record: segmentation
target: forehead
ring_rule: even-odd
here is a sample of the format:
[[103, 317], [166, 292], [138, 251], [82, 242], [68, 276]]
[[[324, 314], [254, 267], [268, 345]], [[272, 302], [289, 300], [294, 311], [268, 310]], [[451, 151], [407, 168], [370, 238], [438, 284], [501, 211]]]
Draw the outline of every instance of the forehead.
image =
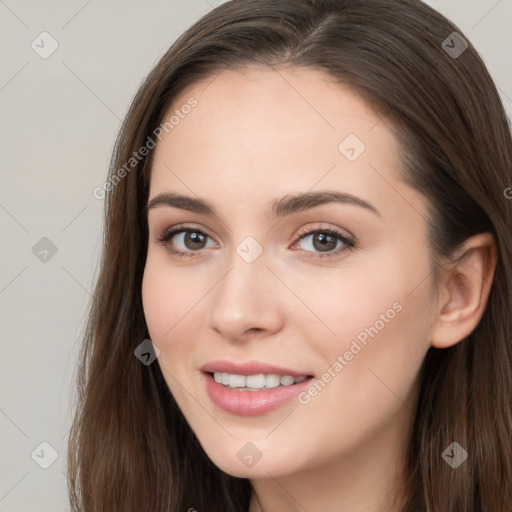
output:
[[202, 143], [216, 144], [222, 140], [224, 148], [230, 140], [232, 147], [245, 142], [244, 151], [258, 152], [257, 142], [263, 140], [267, 141], [266, 152], [270, 151], [273, 145], [286, 144], [290, 147], [300, 144], [305, 140], [317, 144], [324, 139], [331, 149], [337, 149], [337, 142], [344, 134], [355, 133], [362, 139], [369, 138], [367, 134], [380, 122], [381, 116], [375, 113], [357, 93], [344, 84], [336, 83], [333, 77], [319, 70], [307, 68], [274, 68], [254, 67], [241, 70], [225, 70], [191, 85], [176, 98], [163, 119], [167, 119], [185, 107], [192, 97], [197, 101], [197, 105], [192, 112], [180, 121], [181, 131], [176, 125], [173, 130], [177, 142], [184, 125], [194, 130], [196, 138], [202, 137]]
[[[259, 68], [239, 70], [225, 70], [191, 85], [178, 96], [164, 116], [163, 122], [174, 116], [173, 128], [165, 133], [155, 149], [150, 185], [150, 195], [172, 189], [197, 195], [232, 199], [235, 191], [241, 201], [256, 198], [262, 199], [317, 188], [334, 188], [368, 198], [382, 196], [383, 207], [396, 200], [397, 188], [406, 186], [397, 182], [398, 168], [401, 164], [397, 151], [397, 142], [386, 119], [372, 110], [358, 94], [321, 71], [307, 68]], [[185, 107], [194, 102], [194, 108]]]

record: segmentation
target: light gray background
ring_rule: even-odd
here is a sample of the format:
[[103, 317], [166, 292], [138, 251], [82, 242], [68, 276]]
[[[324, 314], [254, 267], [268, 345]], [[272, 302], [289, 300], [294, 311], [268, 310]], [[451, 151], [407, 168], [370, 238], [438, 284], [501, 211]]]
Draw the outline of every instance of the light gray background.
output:
[[[1, 347], [0, 370], [0, 512], [69, 510], [66, 486], [66, 445], [70, 422], [73, 372], [99, 254], [103, 201], [94, 198], [91, 191], [104, 183], [115, 138], [123, 118], [142, 79], [179, 34], [220, 1], [193, 0], [141, 1], [104, 0], [42, 1], [0, 0], [0, 177], [0, 215], [1, 237], [0, 268]], [[481, 53], [501, 93], [509, 117], [512, 111], [512, 0], [432, 0], [427, 2], [455, 22]], [[45, 30], [59, 43], [56, 51], [44, 60], [30, 45]], [[42, 237], [50, 238], [58, 252], [43, 263], [31, 250]], [[51, 461], [51, 451], [40, 443], [46, 441], [58, 452], [58, 459], [46, 470], [37, 464]]]

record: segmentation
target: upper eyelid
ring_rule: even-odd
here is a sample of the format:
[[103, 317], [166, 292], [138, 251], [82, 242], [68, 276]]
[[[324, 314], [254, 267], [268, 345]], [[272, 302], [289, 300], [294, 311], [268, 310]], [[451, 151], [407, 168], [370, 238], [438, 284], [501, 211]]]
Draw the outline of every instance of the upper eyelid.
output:
[[173, 233], [172, 236], [175, 236], [180, 233], [185, 232], [194, 231], [199, 232], [207, 236], [212, 239], [214, 239], [214, 237], [208, 233], [205, 229], [201, 228], [191, 225], [181, 225], [177, 225], [172, 227], [166, 228], [160, 233], [162, 234], [156, 237], [158, 238], [162, 238], [168, 233]]
[[[302, 228], [297, 231], [297, 236], [309, 235], [314, 232], [325, 230], [326, 231], [333, 231], [347, 238], [354, 238], [353, 234], [347, 233], [343, 233], [343, 231], [348, 231], [342, 228], [334, 227], [329, 225], [323, 226]], [[175, 232], [174, 234], [185, 231], [194, 231], [200, 232], [208, 236], [213, 239], [214, 237], [208, 233], [208, 231], [204, 228], [193, 225], [182, 224], [178, 224], [168, 228], [163, 229], [160, 233], [164, 234], [168, 232]], [[326, 224], [325, 222], [321, 224]]]

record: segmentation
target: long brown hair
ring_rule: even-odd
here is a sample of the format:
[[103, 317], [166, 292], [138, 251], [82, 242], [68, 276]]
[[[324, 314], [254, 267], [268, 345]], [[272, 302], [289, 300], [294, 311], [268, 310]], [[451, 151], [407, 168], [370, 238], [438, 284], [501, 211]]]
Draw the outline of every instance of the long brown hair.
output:
[[[399, 141], [404, 168], [403, 180], [423, 193], [430, 204], [429, 239], [434, 277], [442, 257], [449, 256], [466, 238], [481, 232], [492, 232], [497, 243], [498, 263], [488, 303], [480, 324], [466, 339], [448, 349], [429, 349], [422, 367], [418, 404], [412, 435], [408, 442], [408, 500], [404, 512], [504, 512], [512, 507], [512, 246], [510, 233], [512, 204], [504, 192], [512, 185], [512, 140], [506, 116], [497, 89], [476, 50], [458, 28], [433, 9], [418, 0], [233, 0], [215, 8], [186, 31], [171, 47], [145, 79], [133, 101], [116, 142], [105, 199], [105, 222], [102, 263], [92, 302], [79, 367], [77, 408], [69, 441], [69, 496], [74, 511], [134, 511], [169, 512], [190, 510], [228, 512], [247, 511], [251, 495], [251, 481], [225, 474], [209, 460], [171, 395], [157, 363], [145, 367], [134, 355], [134, 349], [149, 336], [142, 308], [141, 287], [148, 242], [146, 208], [152, 151], [126, 168], [126, 163], [153, 135], [173, 101], [187, 86], [227, 69], [254, 64], [269, 66], [300, 66], [322, 70], [359, 93], [392, 126]], [[440, 455], [455, 440], [469, 452], [467, 461], [454, 471]]]

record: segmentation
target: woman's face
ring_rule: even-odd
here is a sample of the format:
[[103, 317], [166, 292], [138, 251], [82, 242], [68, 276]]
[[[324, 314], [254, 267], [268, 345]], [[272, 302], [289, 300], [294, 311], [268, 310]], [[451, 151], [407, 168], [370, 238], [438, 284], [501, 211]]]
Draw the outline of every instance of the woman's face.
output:
[[[427, 202], [422, 195], [397, 179], [399, 165], [396, 142], [385, 119], [376, 115], [357, 95], [319, 71], [293, 68], [277, 70], [252, 68], [243, 72], [229, 70], [192, 86], [179, 96], [165, 118], [176, 117], [155, 149], [149, 193], [149, 246], [143, 284], [144, 310], [151, 338], [160, 351], [158, 362], [172, 394], [206, 453], [219, 468], [232, 475], [250, 478], [286, 475], [350, 459], [354, 472], [361, 457], [386, 465], [405, 442], [415, 404], [419, 368], [429, 347], [434, 313], [434, 294], [426, 234]], [[248, 379], [223, 375], [234, 386], [271, 386], [259, 391], [229, 389], [209, 374], [216, 368], [228, 374], [257, 376]], [[294, 385], [280, 385], [284, 375], [309, 377]], [[192, 208], [199, 199], [213, 210]], [[182, 231], [158, 241], [179, 224]], [[302, 195], [326, 194], [305, 202]], [[176, 203], [169, 194], [191, 198]], [[258, 363], [279, 368], [257, 368]]]

